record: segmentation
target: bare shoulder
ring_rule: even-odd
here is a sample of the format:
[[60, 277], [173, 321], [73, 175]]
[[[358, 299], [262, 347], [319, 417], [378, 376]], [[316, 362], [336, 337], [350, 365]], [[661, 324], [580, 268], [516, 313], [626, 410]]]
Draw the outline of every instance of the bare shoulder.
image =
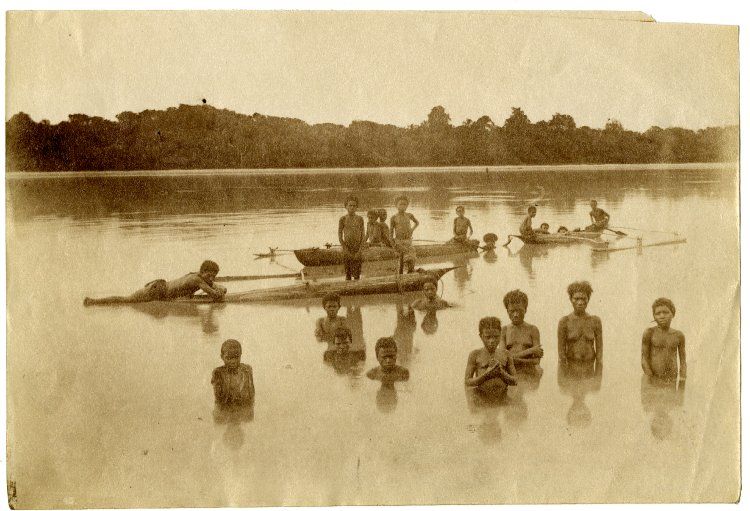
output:
[[475, 349], [470, 352], [468, 356], [468, 361], [471, 362], [475, 361], [481, 351], [481, 349]]
[[646, 339], [650, 339], [653, 335], [654, 332], [657, 327], [656, 326], [653, 326], [646, 328], [643, 333], [643, 338]]
[[679, 330], [675, 329], [672, 329], [672, 333], [677, 337], [679, 341], [684, 342], [685, 340], [685, 336], [683, 332]]
[[591, 315], [590, 317], [592, 322], [597, 326], [601, 328], [602, 324], [600, 317], [595, 315]]
[[558, 323], [558, 326], [566, 326], [570, 315], [566, 315], [562, 317], [561, 317]]

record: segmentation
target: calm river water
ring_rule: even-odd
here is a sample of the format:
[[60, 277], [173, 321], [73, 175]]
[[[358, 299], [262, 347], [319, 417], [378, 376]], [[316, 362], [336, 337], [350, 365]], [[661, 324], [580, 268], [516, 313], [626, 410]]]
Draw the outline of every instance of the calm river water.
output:
[[[701, 170], [632, 170], [584, 172], [511, 171], [253, 175], [210, 172], [200, 175], [7, 178], [9, 478], [15, 483], [18, 508], [300, 505], [410, 503], [494, 503], [731, 500], [737, 495], [739, 463], [739, 394], [737, 185], [734, 168]], [[218, 261], [223, 275], [286, 273], [301, 268], [292, 254], [254, 261], [252, 252], [334, 243], [345, 196], [358, 194], [363, 208], [386, 207], [392, 214], [395, 196], [407, 194], [420, 225], [416, 239], [450, 238], [455, 207], [462, 203], [478, 235], [515, 233], [530, 202], [540, 205], [536, 221], [571, 227], [587, 224], [590, 197], [612, 215], [611, 225], [681, 232], [689, 243], [600, 255], [587, 246], [535, 248], [516, 241], [490, 255], [448, 261], [462, 266], [442, 279], [441, 296], [458, 305], [431, 318], [398, 316], [400, 307], [414, 297], [383, 296], [344, 300], [341, 314], [347, 316], [367, 354], [362, 369], [345, 371], [324, 362], [325, 345], [313, 339], [314, 322], [324, 314], [319, 302], [279, 305], [238, 304], [83, 308], [82, 297], [128, 292], [155, 278], [172, 278], [197, 269], [203, 258]], [[481, 345], [476, 326], [482, 316], [495, 315], [508, 322], [502, 303], [503, 294], [519, 287], [531, 298], [526, 320], [538, 326], [545, 351], [541, 378], [523, 380], [499, 405], [481, 405], [464, 391], [463, 375], [468, 353]], [[569, 375], [557, 370], [556, 321], [571, 310], [565, 286], [577, 279], [588, 279], [595, 290], [588, 311], [600, 316], [604, 327], [604, 361], [602, 374]], [[652, 319], [650, 303], [659, 296], [672, 297], [678, 310], [672, 326], [686, 333], [689, 374], [685, 391], [653, 388], [641, 380], [640, 336]], [[241, 340], [244, 362], [253, 365], [257, 396], [253, 420], [215, 416], [210, 378], [226, 338]], [[400, 363], [411, 371], [411, 381], [396, 384], [394, 393], [363, 376], [376, 362], [373, 346], [378, 337], [396, 334]], [[231, 290], [291, 283], [289, 279], [227, 284]], [[646, 240], [670, 239], [670, 234], [646, 233]]]

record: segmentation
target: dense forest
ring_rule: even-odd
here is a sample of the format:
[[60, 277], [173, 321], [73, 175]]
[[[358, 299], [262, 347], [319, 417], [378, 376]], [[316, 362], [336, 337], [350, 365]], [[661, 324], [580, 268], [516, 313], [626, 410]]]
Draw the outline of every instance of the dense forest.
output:
[[435, 106], [422, 124], [403, 127], [366, 121], [354, 121], [348, 126], [327, 123], [311, 125], [299, 119], [265, 116], [260, 114], [246, 115], [204, 104], [118, 114], [115, 121], [76, 113], [57, 125], [45, 120], [36, 123], [25, 113], [17, 113], [6, 124], [7, 171], [56, 171], [89, 170], [265, 168], [500, 165], [537, 164], [666, 163], [737, 161], [739, 152], [739, 126], [715, 127], [698, 130], [652, 127], [643, 133], [626, 130], [619, 121], [610, 119], [602, 130], [578, 125], [570, 115], [555, 113], [550, 120], [532, 123], [520, 108], [514, 108], [502, 125], [497, 125], [487, 115], [455, 125], [443, 107]]

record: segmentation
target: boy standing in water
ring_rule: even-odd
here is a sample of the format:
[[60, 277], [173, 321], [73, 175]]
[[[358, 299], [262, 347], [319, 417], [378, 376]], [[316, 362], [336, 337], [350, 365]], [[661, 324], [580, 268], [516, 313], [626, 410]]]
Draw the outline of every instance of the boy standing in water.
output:
[[683, 332], [671, 328], [671, 323], [676, 311], [675, 307], [672, 301], [666, 298], [659, 298], [652, 304], [652, 312], [657, 325], [645, 330], [642, 339], [642, 369], [647, 376], [673, 380], [679, 376], [679, 380], [686, 380], [686, 370], [685, 338]]
[[517, 384], [515, 376], [516, 372], [512, 356], [503, 346], [499, 346], [501, 338], [502, 325], [500, 319], [496, 317], [485, 317], [479, 321], [479, 335], [485, 347], [471, 351], [469, 355], [465, 372], [465, 386], [476, 387], [481, 391], [495, 394], [504, 392], [508, 386]]
[[215, 301], [222, 301], [227, 291], [224, 287], [213, 283], [219, 271], [219, 267], [214, 261], [206, 260], [201, 265], [198, 273], [190, 273], [180, 278], [170, 281], [159, 279], [148, 283], [141, 289], [128, 296], [114, 296], [97, 299], [86, 297], [84, 301], [84, 306], [123, 303], [137, 303], [155, 301], [166, 301], [178, 298], [188, 298], [193, 296], [197, 291], [202, 290]]
[[444, 309], [451, 306], [448, 302], [437, 296], [437, 282], [433, 280], [430, 280], [423, 285], [424, 296], [412, 302], [409, 307], [414, 310], [425, 311], [434, 311]]
[[393, 337], [382, 337], [376, 343], [375, 348], [376, 356], [380, 366], [370, 369], [366, 374], [369, 379], [381, 381], [385, 383], [389, 383], [397, 381], [405, 381], [409, 379], [409, 372], [407, 368], [400, 366], [396, 364], [397, 351], [397, 345]]
[[338, 233], [339, 241], [344, 252], [345, 262], [346, 280], [359, 280], [361, 269], [361, 252], [365, 239], [365, 227], [363, 218], [357, 215], [358, 201], [357, 197], [349, 196], [345, 202], [345, 207], [348, 213], [341, 217], [339, 221]]
[[405, 212], [410, 202], [406, 196], [399, 196], [396, 201], [398, 212], [391, 217], [390, 225], [391, 235], [395, 242], [395, 246], [403, 256], [403, 260], [406, 267], [407, 272], [412, 273], [414, 270], [416, 259], [416, 253], [412, 244], [412, 235], [414, 230], [418, 227], [419, 223], [413, 214]]
[[223, 405], [248, 405], [252, 403], [255, 393], [252, 369], [249, 365], [240, 363], [242, 351], [241, 345], [237, 340], [229, 339], [221, 345], [221, 358], [224, 362], [224, 366], [218, 367], [213, 371], [211, 382], [214, 392], [216, 403]]
[[454, 235], [452, 241], [459, 243], [465, 243], [473, 233], [473, 228], [469, 219], [464, 216], [465, 212], [465, 208], [462, 206], [457, 206], [456, 211], [457, 216], [454, 220], [454, 227], [453, 231]]
[[525, 322], [525, 315], [528, 305], [528, 296], [520, 290], [514, 290], [504, 295], [503, 302], [512, 324], [502, 326], [501, 343], [511, 354], [515, 364], [521, 368], [533, 369], [538, 366], [544, 353], [540, 343], [540, 335], [537, 327]]
[[338, 315], [338, 312], [341, 307], [339, 295], [333, 294], [328, 294], [322, 298], [322, 306], [326, 312], [326, 316], [318, 319], [316, 322], [315, 335], [318, 340], [327, 342], [331, 350], [334, 346], [334, 338], [336, 330], [341, 327], [348, 329], [346, 318]]

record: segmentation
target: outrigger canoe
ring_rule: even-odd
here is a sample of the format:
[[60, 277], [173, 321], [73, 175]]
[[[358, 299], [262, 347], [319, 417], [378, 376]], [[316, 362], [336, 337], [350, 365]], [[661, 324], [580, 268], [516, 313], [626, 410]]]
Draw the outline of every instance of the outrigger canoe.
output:
[[597, 244], [605, 242], [600, 240], [601, 232], [581, 231], [575, 231], [566, 233], [535, 234], [534, 236], [510, 235], [507, 238], [517, 238], [528, 244], [559, 244], [590, 243]]
[[[313, 298], [319, 298], [330, 293], [335, 293], [339, 295], [362, 295], [392, 293], [400, 293], [421, 290], [424, 284], [431, 280], [437, 280], [456, 267], [446, 267], [428, 270], [419, 269], [413, 273], [366, 278], [357, 281], [333, 280], [307, 281], [291, 285], [267, 289], [250, 290], [245, 292], [227, 293], [222, 301], [232, 303], [269, 302]], [[214, 303], [209, 297], [197, 297], [174, 300], [176, 302], [203, 303]]]
[[[339, 247], [316, 248], [294, 250], [295, 255], [300, 263], [307, 267], [318, 266], [341, 265], [345, 262], [343, 250]], [[470, 240], [465, 243], [448, 242], [444, 243], [422, 244], [414, 243], [414, 247], [417, 259], [428, 257], [444, 256], [457, 254], [474, 253], [478, 252], [479, 240]], [[399, 259], [401, 253], [395, 249], [387, 247], [368, 247], [362, 250], [362, 261], [382, 261]]]

